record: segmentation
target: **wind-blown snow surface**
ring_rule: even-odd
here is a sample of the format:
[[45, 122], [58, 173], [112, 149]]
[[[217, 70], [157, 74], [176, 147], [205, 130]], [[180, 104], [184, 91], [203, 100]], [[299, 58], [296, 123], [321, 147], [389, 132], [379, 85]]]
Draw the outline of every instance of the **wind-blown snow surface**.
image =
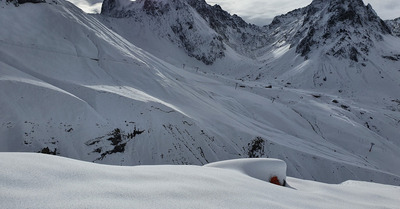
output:
[[249, 159], [238, 159], [222, 161], [211, 163], [203, 166], [209, 167], [213, 167], [225, 169], [229, 169], [234, 170], [254, 178], [264, 181], [270, 181], [272, 177], [276, 177], [281, 185], [285, 185], [286, 175], [286, 170], [287, 166], [285, 162], [281, 160], [275, 159], [269, 159], [265, 158], [261, 159], [247, 158]]
[[[397, 208], [400, 204], [400, 187], [380, 184], [354, 181], [349, 181], [336, 185], [332, 185], [291, 178], [286, 179], [290, 187], [278, 186], [241, 173], [240, 164], [235, 171], [235, 161], [231, 162], [231, 169], [183, 165], [136, 166], [130, 167], [101, 165], [48, 155], [20, 153], [0, 153], [0, 187], [0, 207], [9, 209], [30, 208], [173, 208], [260, 208], [264, 209], [293, 208], [358, 208], [362, 209], [375, 208]], [[270, 161], [266, 159], [252, 159], [249, 163], [256, 167], [248, 166], [248, 170], [256, 170], [261, 166], [268, 170]], [[276, 169], [273, 165], [270, 170]]]
[[[313, 69], [324, 67], [326, 75], [334, 67], [310, 60], [305, 60], [284, 42], [280, 45], [275, 45], [257, 61], [240, 55], [227, 47], [226, 57], [217, 60], [212, 66], [207, 66], [189, 57], [180, 49], [153, 34], [145, 27], [141, 36], [147, 43], [160, 43], [162, 50], [170, 53], [161, 57], [148, 53], [156, 51], [158, 44], [137, 46], [135, 42], [142, 38], [124, 38], [137, 33], [122, 30], [123, 37], [112, 30], [112, 24], [107, 27], [102, 23], [103, 17], [87, 15], [70, 3], [58, 0], [42, 4], [23, 4], [18, 7], [0, 0], [0, 25], [8, 28], [0, 31], [0, 151], [48, 152], [81, 160], [118, 165], [163, 164], [194, 164], [201, 165], [221, 160], [245, 157], [273, 157], [287, 161], [288, 175], [332, 183], [350, 179], [370, 181], [399, 185], [400, 178], [399, 153], [400, 103], [396, 83], [398, 76], [396, 61], [375, 56], [378, 64], [382, 64], [384, 80], [379, 80], [376, 91], [362, 92], [363, 88], [380, 73], [370, 66], [367, 82], [344, 84], [340, 89], [320, 88], [313, 84], [293, 83], [303, 78], [310, 79], [314, 74]], [[386, 46], [397, 54], [398, 39], [387, 35], [380, 51]], [[344, 72], [331, 79], [336, 82], [348, 75]], [[363, 67], [360, 62], [355, 69], [353, 76], [362, 71]], [[281, 67], [289, 70], [281, 75], [277, 70]], [[331, 59], [342, 64], [337, 67], [348, 67], [345, 62]], [[299, 71], [309, 72], [301, 77]], [[368, 66], [378, 65], [372, 61]], [[358, 87], [354, 91], [349, 87]]]

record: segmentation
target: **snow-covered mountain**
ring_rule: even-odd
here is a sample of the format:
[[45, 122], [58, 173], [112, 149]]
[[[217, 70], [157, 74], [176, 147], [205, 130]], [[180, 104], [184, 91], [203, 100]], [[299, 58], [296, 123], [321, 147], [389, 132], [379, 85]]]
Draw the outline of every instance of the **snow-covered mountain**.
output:
[[[296, 91], [300, 89], [312, 91], [318, 99], [325, 98], [324, 110], [328, 112], [337, 108], [345, 110], [340, 114], [343, 121], [348, 124], [352, 133], [348, 132], [352, 137], [341, 137], [342, 130], [339, 126], [340, 122], [333, 126], [334, 114], [329, 114], [328, 118], [322, 119], [320, 114], [310, 114], [314, 116], [305, 116], [306, 120], [313, 122], [315, 130], [323, 138], [337, 145], [342, 144], [344, 139], [351, 141], [363, 141], [358, 134], [354, 134], [356, 129], [365, 129], [373, 132], [374, 137], [398, 147], [399, 143], [398, 139], [399, 113], [398, 104], [400, 80], [399, 59], [400, 51], [399, 39], [392, 35], [390, 28], [380, 19], [369, 5], [365, 6], [361, 0], [343, 1], [321, 1], [315, 0], [308, 6], [275, 18], [271, 25], [267, 26], [270, 31], [270, 37], [273, 37], [271, 45], [261, 50], [259, 59], [265, 64], [261, 70], [261, 80], [268, 81], [271, 77], [278, 83]], [[295, 111], [301, 107], [293, 100], [288, 102]], [[370, 126], [372, 121], [379, 117], [383, 124]], [[330, 135], [334, 129], [338, 129], [338, 134]], [[390, 156], [386, 159], [396, 159], [399, 157]], [[386, 132], [388, 127], [394, 131]], [[372, 148], [376, 142], [370, 142]], [[298, 114], [304, 116], [302, 111]], [[391, 165], [398, 164], [393, 161]], [[326, 137], [327, 132], [330, 136]]]
[[[166, 0], [160, 1], [141, 0], [135, 1], [107, 0], [100, 15], [89, 15], [64, 0], [55, 1], [39, 4], [22, 4], [18, 7], [0, 0], [0, 25], [5, 25], [8, 30], [0, 30], [0, 67], [0, 151], [22, 151], [51, 153], [77, 159], [115, 165], [166, 164], [204, 164], [220, 160], [247, 157], [275, 157], [287, 162], [289, 176], [333, 183], [353, 179], [400, 185], [400, 167], [396, 166], [400, 157], [399, 125], [400, 118], [398, 57], [400, 43], [370, 7], [361, 5], [362, 1], [340, 2], [333, 6], [327, 1], [315, 1], [309, 6], [276, 18], [272, 25], [262, 28], [243, 22], [239, 17], [230, 15], [217, 6], [209, 6], [203, 1]], [[355, 18], [339, 18], [338, 14], [352, 12]]]
[[[379, 77], [384, 84], [394, 83], [394, 86], [398, 86], [397, 81], [391, 79], [399, 75], [397, 72], [392, 72], [397, 63], [389, 63], [391, 67], [387, 66], [383, 67], [379, 64], [399, 55], [397, 48], [398, 39], [391, 36], [391, 31], [387, 24], [378, 17], [370, 5], [365, 6], [361, 0], [341, 1], [319, 1], [315, 0], [310, 5], [306, 7], [275, 18], [269, 27], [271, 31], [271, 35], [275, 37], [275, 46], [280, 48], [284, 47], [295, 48], [295, 52], [306, 59], [311, 59], [310, 64], [320, 62], [325, 66], [315, 66], [313, 70], [314, 75], [309, 75], [312, 79], [303, 80], [303, 76], [301, 76], [302, 81], [295, 82], [293, 83], [318, 86], [327, 86], [331, 89], [347, 83], [355, 83], [350, 89], [355, 89], [361, 87], [363, 91], [365, 86], [371, 82], [377, 82]], [[354, 77], [349, 71], [350, 67], [358, 72]], [[295, 62], [289, 62], [290, 66], [298, 64]], [[338, 63], [342, 63], [346, 66], [338, 66]], [[283, 67], [289, 70], [294, 67]], [[302, 71], [301, 75], [306, 75]], [[363, 73], [363, 77], [358, 75]], [[282, 69], [279, 73], [282, 74]]]
[[[224, 56], [225, 47], [221, 36], [215, 32], [207, 29], [207, 24], [186, 1], [177, 0], [169, 1], [164, 1], [142, 0], [137, 1], [117, 0], [106, 0], [103, 4], [101, 13], [110, 17], [121, 18], [128, 18], [140, 24], [147, 26], [150, 31], [157, 34], [160, 37], [168, 39], [176, 45], [184, 49], [188, 55], [202, 61], [207, 64], [212, 64], [216, 59]], [[129, 23], [125, 23], [123, 27], [126, 30], [134, 30]]]
[[186, 0], [208, 23], [210, 27], [223, 37], [224, 43], [230, 46], [236, 51], [240, 53], [248, 56], [252, 56], [252, 52], [256, 49], [264, 46], [267, 44], [268, 40], [264, 30], [258, 26], [246, 23], [242, 18], [236, 15], [231, 15], [227, 12], [222, 9], [219, 5], [210, 6], [203, 0]]
[[[384, 38], [381, 35], [390, 34], [390, 30], [386, 24], [379, 18], [370, 5], [365, 6], [362, 0], [351, 0], [347, 1], [337, 0], [326, 1], [322, 0], [314, 0], [309, 6], [275, 18], [269, 27], [275, 31], [284, 32], [284, 34], [279, 34], [280, 38], [279, 41], [283, 40], [288, 42], [294, 47], [296, 47], [296, 52], [303, 56], [307, 56], [311, 52], [319, 48], [324, 47], [323, 51], [325, 54], [349, 59], [356, 62], [361, 61], [363, 56], [368, 56], [371, 47], [373, 47], [374, 41], [380, 41]], [[287, 28], [291, 28], [289, 32], [280, 29], [282, 25]]]
[[[148, 30], [158, 38], [170, 40], [174, 45], [184, 49], [188, 55], [197, 59], [208, 65], [213, 63], [218, 59], [226, 56], [227, 47], [233, 48], [235, 52], [245, 55], [251, 56], [254, 49], [264, 46], [267, 42], [267, 36], [260, 27], [249, 24], [236, 15], [232, 16], [217, 5], [213, 6], [208, 5], [204, 0], [195, 0], [191, 1], [185, 0], [160, 1], [156, 0], [141, 0], [137, 1], [119, 0], [105, 0], [103, 4], [101, 14], [108, 17], [118, 18], [120, 20], [113, 20], [112, 26], [120, 25], [118, 32], [122, 34], [131, 33], [136, 30]], [[130, 40], [132, 35], [128, 35], [126, 38], [131, 41], [136, 40]]]

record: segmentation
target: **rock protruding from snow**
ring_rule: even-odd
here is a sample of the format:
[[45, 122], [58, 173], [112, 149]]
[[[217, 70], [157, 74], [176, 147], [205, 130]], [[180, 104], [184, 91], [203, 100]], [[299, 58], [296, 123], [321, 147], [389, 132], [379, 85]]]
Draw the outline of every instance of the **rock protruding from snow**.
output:
[[111, 15], [111, 13], [113, 10], [114, 12], [117, 7], [118, 9], [118, 2], [119, 4], [118, 0], [104, 0], [102, 6], [101, 10], [101, 14], [107, 15]]
[[386, 24], [391, 28], [393, 35], [400, 37], [400, 17], [398, 18], [397, 18], [393, 20], [388, 20], [387, 19]]
[[[327, 1], [321, 0], [314, 0], [310, 5], [306, 7], [275, 18], [269, 28], [280, 34], [280, 38], [290, 43], [292, 47], [296, 47], [296, 52], [306, 57], [312, 52], [319, 48], [324, 47], [323, 53], [336, 57], [347, 58], [353, 61], [357, 62], [363, 57], [368, 56], [369, 50], [373, 46], [375, 41], [382, 41], [382, 35], [391, 33], [390, 29], [386, 24], [375, 12], [370, 5], [365, 6], [362, 0], [348, 0], [350, 1], [336, 0]], [[287, 32], [282, 33], [282, 29], [288, 28]]]
[[280, 185], [285, 185], [286, 177], [286, 172], [287, 166], [285, 162], [281, 160], [277, 159], [267, 158], [250, 158], [246, 159], [237, 159], [217, 162], [208, 164], [203, 166], [209, 167], [213, 167], [225, 169], [234, 170], [249, 176], [263, 181], [272, 182], [278, 180]]
[[47, 1], [43, 0], [19, 0], [17, 1], [19, 4], [30, 3], [44, 3]]

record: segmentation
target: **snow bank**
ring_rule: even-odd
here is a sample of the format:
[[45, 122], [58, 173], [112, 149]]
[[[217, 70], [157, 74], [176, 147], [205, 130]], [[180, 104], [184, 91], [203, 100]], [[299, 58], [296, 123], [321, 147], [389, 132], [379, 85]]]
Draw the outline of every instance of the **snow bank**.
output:
[[237, 171], [244, 174], [257, 179], [270, 182], [273, 177], [277, 177], [280, 185], [284, 185], [286, 180], [286, 169], [287, 167], [285, 162], [281, 160], [277, 159], [263, 158], [250, 158], [248, 159], [238, 159], [222, 161], [208, 164], [203, 166], [208, 167], [212, 167], [232, 170]]
[[[230, 208], [272, 209], [289, 208], [350, 208], [354, 209], [383, 208], [397, 208], [400, 204], [400, 187], [363, 182], [350, 181], [339, 185], [332, 185], [290, 178], [286, 179], [292, 188], [276, 186], [268, 182], [264, 182], [236, 171], [240, 171], [253, 175], [257, 174], [269, 165], [281, 171], [283, 161], [265, 159], [253, 160], [238, 160], [228, 161], [206, 166], [138, 166], [130, 167], [101, 165], [48, 155], [29, 153], [0, 153], [0, 208], [14, 209], [27, 208], [53, 209], [108, 208], [172, 208], [176, 209], [183, 208]], [[218, 169], [214, 167], [223, 167], [231, 169]]]

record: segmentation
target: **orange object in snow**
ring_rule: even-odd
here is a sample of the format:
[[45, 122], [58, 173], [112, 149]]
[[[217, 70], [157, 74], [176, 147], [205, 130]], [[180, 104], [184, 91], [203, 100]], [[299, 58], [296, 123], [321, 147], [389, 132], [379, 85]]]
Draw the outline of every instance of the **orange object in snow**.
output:
[[270, 184], [271, 183], [278, 185], [281, 185], [277, 176], [273, 176], [270, 180]]

